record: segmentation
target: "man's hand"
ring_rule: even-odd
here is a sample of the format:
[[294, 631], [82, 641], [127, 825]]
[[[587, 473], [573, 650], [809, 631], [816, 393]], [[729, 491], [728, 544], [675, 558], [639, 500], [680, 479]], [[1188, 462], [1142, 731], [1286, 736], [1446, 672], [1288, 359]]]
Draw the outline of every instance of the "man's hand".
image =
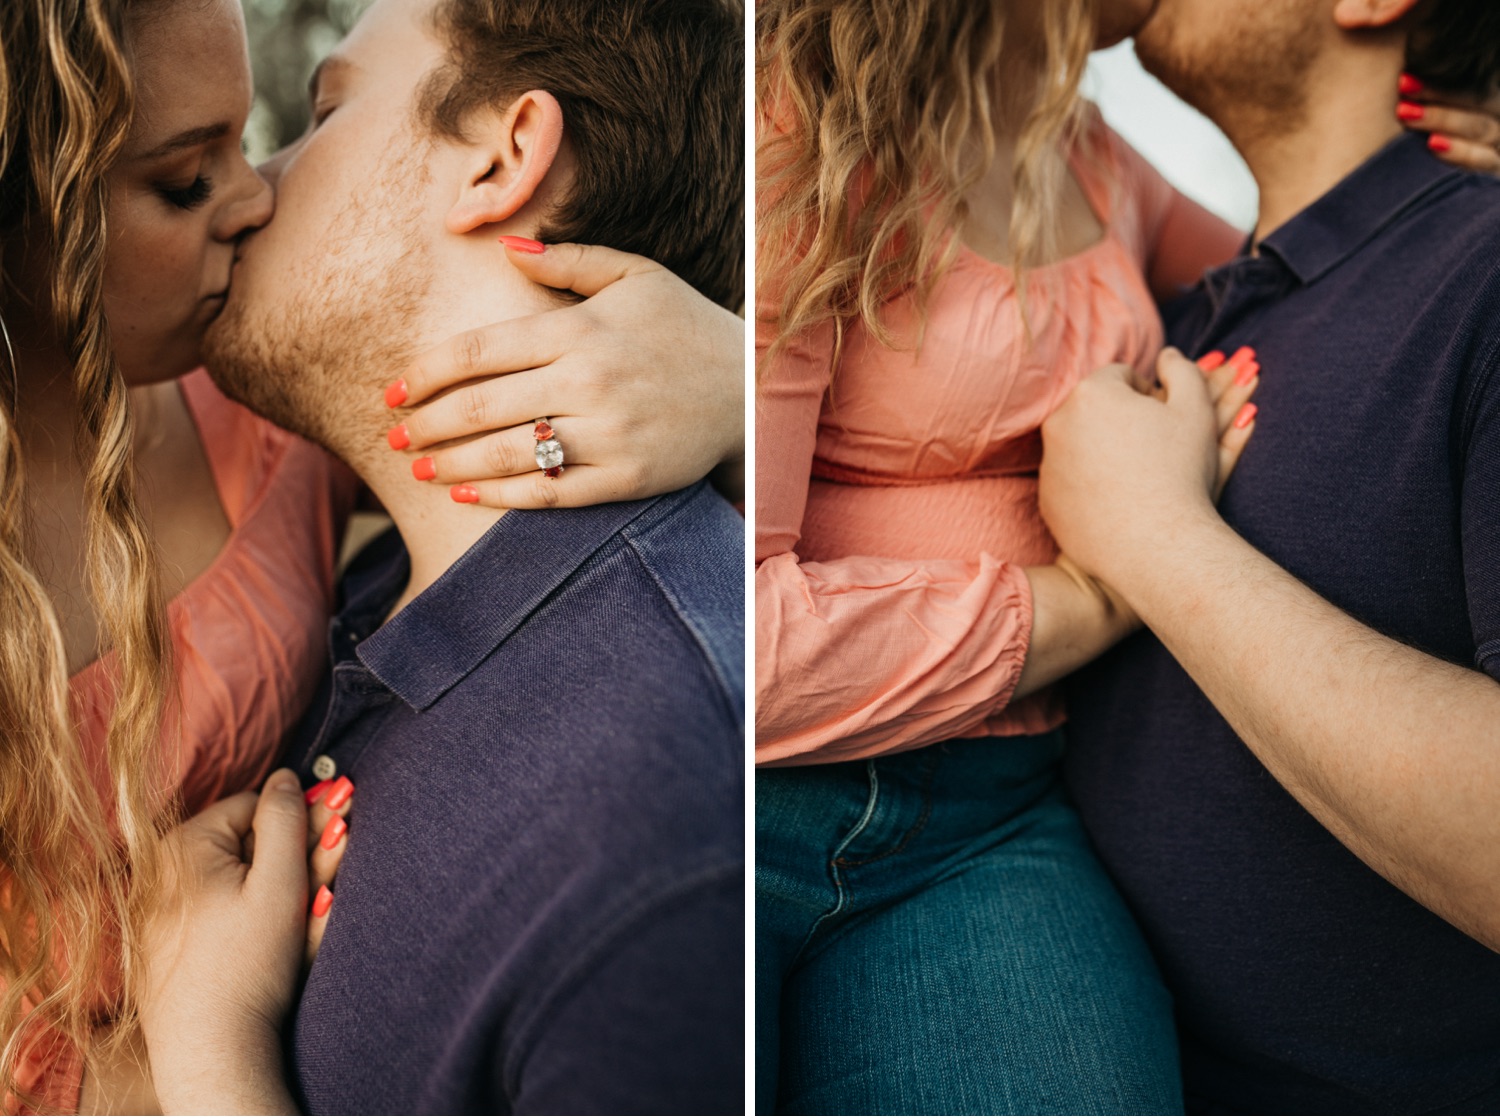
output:
[[1131, 564], [1147, 559], [1183, 518], [1213, 516], [1213, 502], [1253, 431], [1254, 409], [1245, 403], [1257, 384], [1253, 356], [1242, 352], [1227, 362], [1203, 369], [1169, 347], [1157, 361], [1158, 385], [1147, 385], [1126, 365], [1107, 366], [1080, 383], [1066, 403], [1043, 424], [1044, 455], [1040, 473], [1040, 498], [1043, 515], [1064, 553], [1085, 570], [1117, 586], [1126, 579]]

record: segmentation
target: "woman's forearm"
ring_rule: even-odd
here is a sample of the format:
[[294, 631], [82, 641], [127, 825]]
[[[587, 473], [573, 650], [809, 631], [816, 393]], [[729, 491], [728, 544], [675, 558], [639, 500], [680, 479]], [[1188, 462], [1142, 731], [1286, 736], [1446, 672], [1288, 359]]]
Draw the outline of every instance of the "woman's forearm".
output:
[[1032, 595], [1032, 627], [1029, 647], [1012, 699], [1022, 698], [1055, 682], [1098, 657], [1139, 626], [1133, 614], [1096, 581], [1062, 558], [1057, 564], [1025, 568]]

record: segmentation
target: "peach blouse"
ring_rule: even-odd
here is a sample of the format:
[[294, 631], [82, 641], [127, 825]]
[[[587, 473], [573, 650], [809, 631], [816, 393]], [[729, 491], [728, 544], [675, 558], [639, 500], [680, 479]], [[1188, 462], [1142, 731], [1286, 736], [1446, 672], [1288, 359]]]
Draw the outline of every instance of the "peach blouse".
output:
[[[355, 475], [325, 451], [272, 425], [222, 395], [202, 369], [181, 379], [181, 391], [196, 425], [232, 533], [215, 561], [169, 602], [168, 616], [180, 696], [180, 714], [164, 735], [169, 775], [191, 815], [228, 795], [257, 786], [279, 757], [283, 737], [311, 700], [326, 653], [327, 622], [333, 605], [334, 569], [343, 528], [358, 488]], [[77, 1112], [82, 1072], [81, 1054], [55, 1036], [36, 1046], [18, 1073], [20, 1086], [40, 1096], [47, 1110]], [[113, 698], [112, 654], [107, 653], [71, 678], [72, 708], [86, 755], [101, 778], [104, 772], [103, 745]]]
[[[1244, 237], [1178, 193], [1091, 112], [1089, 154], [1076, 153], [1071, 166], [1106, 231], [1100, 241], [1076, 255], [1029, 272], [1025, 300], [1032, 341], [1024, 340], [1013, 273], [965, 248], [931, 296], [920, 350], [883, 348], [857, 326], [848, 334], [838, 370], [829, 371], [830, 331], [792, 339], [760, 377], [756, 414], [756, 757], [763, 764], [825, 763], [902, 751], [952, 738], [1036, 733], [1056, 727], [1064, 719], [1059, 695], [1050, 689], [1010, 702], [1031, 639], [1032, 601], [1024, 566], [1052, 563], [1058, 551], [1038, 511], [1037, 490], [1041, 424], [1086, 374], [1107, 363], [1150, 367], [1164, 339], [1151, 288], [1163, 291], [1232, 256]], [[888, 305], [889, 321], [898, 337], [915, 337], [916, 316], [910, 299]], [[765, 354], [774, 336], [761, 326], [756, 349]]]

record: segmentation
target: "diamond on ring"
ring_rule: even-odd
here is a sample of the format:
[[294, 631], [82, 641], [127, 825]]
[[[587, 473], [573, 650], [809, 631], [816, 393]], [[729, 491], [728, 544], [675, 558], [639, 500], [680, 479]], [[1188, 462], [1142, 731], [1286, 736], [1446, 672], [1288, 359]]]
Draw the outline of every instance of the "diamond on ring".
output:
[[548, 478], [557, 478], [563, 471], [564, 453], [561, 444], [547, 419], [541, 419], [536, 422], [534, 430], [535, 446], [534, 451], [536, 464]]

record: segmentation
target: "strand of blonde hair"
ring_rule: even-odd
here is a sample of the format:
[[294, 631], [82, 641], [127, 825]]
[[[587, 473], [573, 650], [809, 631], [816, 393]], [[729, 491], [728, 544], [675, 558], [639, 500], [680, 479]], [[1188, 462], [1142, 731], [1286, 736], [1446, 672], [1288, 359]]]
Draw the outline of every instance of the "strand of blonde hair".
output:
[[[788, 339], [828, 326], [832, 332], [831, 361], [836, 368], [848, 331], [857, 322], [881, 345], [896, 345], [881, 311], [894, 297], [911, 296], [921, 323], [932, 289], [957, 255], [967, 196], [995, 159], [997, 127], [1018, 113], [999, 101], [1008, 4], [957, 0], [764, 0], [757, 6], [757, 300], [759, 317], [775, 327], [771, 357]], [[1043, 76], [1016, 132], [1010, 245], [1023, 308], [1027, 267], [1051, 254], [1066, 167], [1062, 152], [1078, 138], [1082, 104], [1078, 92], [1095, 32], [1094, 0], [1050, 0], [1044, 8], [1037, 70]]]
[[[111, 350], [103, 297], [107, 202], [104, 174], [125, 141], [133, 100], [124, 48], [122, 4], [100, 0], [30, 0], [7, 5], [2, 154], [5, 179], [26, 184], [22, 236], [46, 238], [54, 265], [48, 301], [53, 325], [72, 362], [78, 410], [76, 450], [85, 467], [86, 565], [91, 597], [113, 658], [115, 693], [104, 752], [110, 785], [101, 798], [81, 751], [69, 709], [66, 659], [55, 609], [27, 560], [22, 456], [14, 421], [18, 401], [8, 392], [3, 411], [4, 463], [0, 483], [0, 601], [5, 623], [0, 644], [0, 854], [6, 877], [0, 925], [4, 986], [0, 1016], [8, 1031], [0, 1060], [8, 1094], [33, 1106], [14, 1074], [27, 1049], [54, 1030], [88, 1053], [101, 1008], [117, 1014], [112, 1039], [124, 1039], [134, 1011], [129, 987], [136, 970], [140, 922], [158, 878], [160, 829], [171, 819], [161, 798], [160, 734], [171, 681], [168, 634], [154, 548], [135, 490], [128, 392]], [[127, 995], [119, 1005], [100, 1006], [99, 996], [122, 978]]]

